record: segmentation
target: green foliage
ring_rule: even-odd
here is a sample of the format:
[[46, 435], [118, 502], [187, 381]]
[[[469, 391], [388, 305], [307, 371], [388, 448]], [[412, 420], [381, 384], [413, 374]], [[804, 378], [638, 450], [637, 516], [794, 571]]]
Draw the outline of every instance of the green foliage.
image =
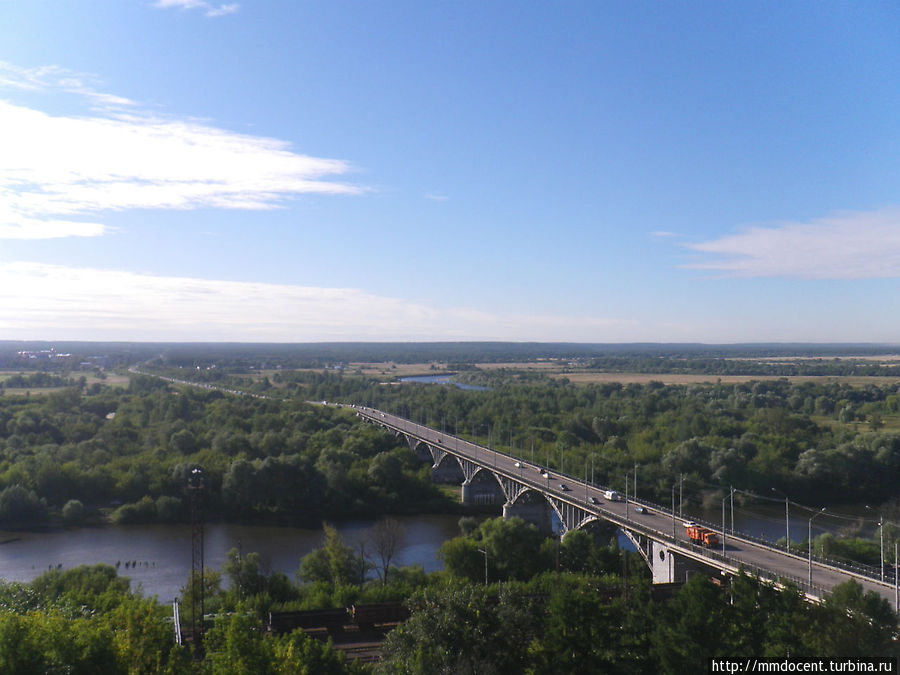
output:
[[552, 568], [553, 562], [552, 554], [543, 546], [545, 538], [534, 525], [526, 523], [520, 518], [495, 518], [485, 520], [467, 536], [451, 539], [442, 544], [438, 554], [448, 571], [455, 576], [474, 582], [484, 581], [486, 564], [488, 581], [526, 580], [543, 570]]
[[83, 523], [85, 512], [84, 506], [81, 501], [74, 499], [68, 501], [63, 507], [61, 514], [63, 521], [66, 525], [77, 525]]
[[349, 584], [358, 586], [362, 585], [371, 566], [363, 555], [355, 553], [353, 549], [346, 545], [337, 530], [326, 522], [323, 526], [324, 533], [322, 546], [314, 550], [302, 558], [297, 573], [298, 578], [308, 583], [324, 583], [334, 591]]
[[112, 516], [113, 522], [122, 525], [154, 522], [157, 518], [157, 510], [155, 502], [148, 496], [145, 495], [139, 502], [132, 504], [126, 504], [118, 508], [113, 512]]
[[0, 491], [0, 524], [9, 529], [27, 527], [45, 523], [47, 516], [47, 506], [45, 501], [37, 496], [33, 491], [16, 484], [8, 487]]
[[61, 601], [68, 601], [77, 606], [106, 611], [116, 606], [129, 591], [129, 579], [118, 576], [114, 567], [102, 563], [93, 566], [83, 565], [67, 570], [51, 570], [37, 577], [31, 584], [31, 588], [48, 603], [55, 603]]
[[264, 633], [261, 622], [240, 606], [236, 612], [217, 621], [215, 628], [207, 633], [205, 667], [209, 675], [355, 675], [366, 671], [353, 662], [348, 662], [328, 644], [313, 639], [299, 631], [283, 636], [269, 636]]

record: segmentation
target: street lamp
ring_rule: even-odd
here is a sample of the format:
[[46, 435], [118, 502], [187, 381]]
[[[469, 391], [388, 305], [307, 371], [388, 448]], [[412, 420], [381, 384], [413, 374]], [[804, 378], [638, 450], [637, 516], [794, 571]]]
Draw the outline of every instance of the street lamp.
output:
[[625, 474], [625, 519], [628, 520], [628, 478], [629, 474], [627, 471]]
[[672, 520], [672, 533], [673, 539], [676, 539], [676, 532], [675, 509], [675, 484], [673, 483], [671, 491], [672, 499], [672, 506], [671, 510]]
[[808, 582], [811, 586], [811, 578], [812, 568], [811, 559], [812, 541], [811, 524], [814, 518], [825, 512], [826, 507], [822, 507], [819, 511], [815, 513], [809, 518], [808, 527]]
[[722, 506], [722, 551], [723, 557], [725, 554], [726, 547], [725, 526], [725, 501], [731, 499], [732, 499], [732, 534], [733, 532], [733, 498], [734, 488], [730, 488], [729, 494], [721, 500]]
[[780, 491], [773, 487], [770, 487], [770, 491], [783, 494], [785, 498], [785, 506], [786, 528], [786, 550], [790, 553], [790, 542], [789, 519], [789, 499], [786, 493]]
[[478, 551], [484, 554], [485, 568], [484, 566], [485, 574], [485, 585], [488, 585], [488, 554], [486, 549], [478, 549]]
[[[883, 515], [879, 514], [879, 521], [880, 547], [880, 577], [882, 582], [884, 582], [884, 550], [883, 527]], [[870, 506], [867, 505], [866, 508], [872, 510]]]

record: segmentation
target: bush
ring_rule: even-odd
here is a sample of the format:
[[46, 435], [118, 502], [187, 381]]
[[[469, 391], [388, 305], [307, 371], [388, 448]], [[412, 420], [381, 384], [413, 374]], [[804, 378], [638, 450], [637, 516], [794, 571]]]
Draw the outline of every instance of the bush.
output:
[[0, 492], [0, 521], [7, 527], [14, 528], [44, 523], [47, 518], [47, 505], [45, 500], [38, 497], [34, 492], [19, 485], [12, 485]]
[[61, 513], [64, 523], [68, 525], [76, 525], [82, 523], [84, 519], [84, 506], [80, 500], [72, 499], [67, 502], [63, 507]]
[[113, 521], [118, 524], [129, 524], [146, 523], [155, 521], [157, 517], [157, 510], [156, 505], [152, 499], [148, 496], [144, 496], [138, 503], [126, 504], [118, 508], [112, 515]]

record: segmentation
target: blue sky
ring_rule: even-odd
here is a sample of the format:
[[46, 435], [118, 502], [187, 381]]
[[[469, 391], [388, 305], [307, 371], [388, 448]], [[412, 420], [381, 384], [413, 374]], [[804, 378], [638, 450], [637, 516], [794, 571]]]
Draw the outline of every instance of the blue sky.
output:
[[900, 341], [900, 122], [900, 6], [893, 2], [320, 2], [161, 0], [0, 0], [0, 339], [304, 341], [341, 340], [516, 340], [610, 342]]

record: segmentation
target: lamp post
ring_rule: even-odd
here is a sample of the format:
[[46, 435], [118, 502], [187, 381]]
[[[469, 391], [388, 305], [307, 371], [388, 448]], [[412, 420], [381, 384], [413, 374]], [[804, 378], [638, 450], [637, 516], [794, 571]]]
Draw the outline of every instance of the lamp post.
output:
[[636, 501], [637, 497], [637, 473], [638, 465], [636, 462], [634, 465], [634, 473], [633, 478], [634, 484], [633, 497]]
[[[883, 583], [884, 581], [884, 550], [883, 527], [883, 515], [879, 513], [879, 518], [878, 525], [879, 523], [880, 546], [880, 578]], [[872, 507], [867, 505], [866, 509], [872, 510]]]
[[671, 516], [672, 514], [672, 532], [673, 540], [676, 539], [676, 532], [675, 509], [675, 484], [673, 483], [671, 491], [672, 501]]
[[486, 549], [478, 549], [479, 552], [483, 553], [484, 557], [485, 564], [484, 568], [485, 580], [485, 585], [488, 585], [488, 554]]
[[785, 506], [786, 528], [786, 551], [790, 552], [790, 542], [789, 519], [789, 499], [787, 495], [779, 490], [771, 486], [770, 491], [783, 494], [785, 498]]
[[730, 488], [729, 494], [721, 500], [722, 508], [722, 553], [724, 557], [726, 548], [725, 525], [725, 501], [731, 499], [732, 501], [732, 534], [733, 532], [733, 498], [734, 488]]
[[625, 519], [628, 520], [628, 477], [629, 475], [627, 471], [625, 474]]
[[826, 507], [822, 507], [819, 511], [815, 513], [809, 518], [808, 525], [808, 584], [811, 584], [812, 565], [811, 561], [812, 539], [811, 526], [813, 519], [825, 512]]
[[588, 486], [589, 488], [588, 479], [588, 462], [585, 457], [584, 480], [584, 501], [587, 502], [588, 500]]

